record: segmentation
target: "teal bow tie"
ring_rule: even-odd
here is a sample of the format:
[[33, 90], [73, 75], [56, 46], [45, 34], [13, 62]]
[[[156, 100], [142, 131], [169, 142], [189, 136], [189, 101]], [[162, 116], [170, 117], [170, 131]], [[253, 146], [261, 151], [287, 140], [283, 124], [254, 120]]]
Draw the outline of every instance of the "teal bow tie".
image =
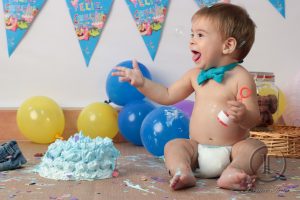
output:
[[238, 62], [235, 62], [224, 66], [218, 67], [214, 67], [207, 70], [202, 70], [200, 74], [198, 75], [197, 80], [198, 84], [200, 85], [207, 81], [207, 80], [212, 79], [219, 83], [221, 83], [224, 77], [224, 73], [227, 71], [231, 70], [238, 65], [238, 64], [244, 62], [242, 61]]

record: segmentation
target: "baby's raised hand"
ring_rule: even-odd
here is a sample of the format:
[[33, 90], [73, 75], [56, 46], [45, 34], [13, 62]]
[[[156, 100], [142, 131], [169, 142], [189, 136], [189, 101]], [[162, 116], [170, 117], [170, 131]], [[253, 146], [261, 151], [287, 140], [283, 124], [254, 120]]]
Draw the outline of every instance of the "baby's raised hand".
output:
[[119, 78], [121, 81], [125, 81], [129, 82], [132, 86], [138, 87], [142, 87], [144, 84], [145, 80], [143, 75], [140, 69], [136, 60], [133, 60], [133, 69], [125, 67], [117, 66], [114, 69], [118, 70], [114, 72], [112, 72], [112, 76], [119, 76]]
[[246, 107], [242, 102], [238, 101], [229, 101], [227, 102], [228, 108], [227, 113], [229, 118], [235, 123], [238, 123], [242, 121], [246, 113]]

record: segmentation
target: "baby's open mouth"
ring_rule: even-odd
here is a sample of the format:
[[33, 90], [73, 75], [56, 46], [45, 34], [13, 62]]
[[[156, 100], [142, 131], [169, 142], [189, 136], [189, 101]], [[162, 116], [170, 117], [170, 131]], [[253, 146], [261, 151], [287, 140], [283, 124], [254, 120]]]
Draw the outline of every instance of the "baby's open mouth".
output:
[[198, 62], [199, 61], [201, 57], [201, 53], [193, 50], [191, 51], [192, 53], [192, 59], [194, 62]]

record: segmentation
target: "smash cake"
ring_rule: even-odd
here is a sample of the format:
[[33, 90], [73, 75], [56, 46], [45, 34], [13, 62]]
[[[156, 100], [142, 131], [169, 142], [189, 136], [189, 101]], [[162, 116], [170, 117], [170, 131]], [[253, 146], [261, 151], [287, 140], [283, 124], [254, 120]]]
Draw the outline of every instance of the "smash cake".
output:
[[46, 178], [58, 180], [90, 180], [111, 178], [116, 166], [117, 159], [120, 155], [120, 151], [115, 148], [111, 139], [106, 137], [106, 138], [97, 137], [94, 139], [85, 136], [80, 132], [71, 137], [67, 141], [57, 140], [49, 146], [47, 151], [43, 157], [40, 164], [37, 166], [35, 171], [41, 176]]

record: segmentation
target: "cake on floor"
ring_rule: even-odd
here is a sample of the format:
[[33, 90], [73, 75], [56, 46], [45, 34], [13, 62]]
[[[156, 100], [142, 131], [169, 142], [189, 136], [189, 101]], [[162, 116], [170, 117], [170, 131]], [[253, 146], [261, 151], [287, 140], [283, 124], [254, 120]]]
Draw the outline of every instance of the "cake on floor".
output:
[[49, 146], [47, 151], [41, 160], [41, 163], [36, 167], [36, 171], [40, 176], [51, 179], [60, 180], [90, 180], [111, 178], [116, 166], [117, 159], [120, 155], [120, 152], [115, 147], [111, 139], [98, 137], [94, 139], [85, 136], [80, 132], [70, 137], [67, 141], [57, 140]]

